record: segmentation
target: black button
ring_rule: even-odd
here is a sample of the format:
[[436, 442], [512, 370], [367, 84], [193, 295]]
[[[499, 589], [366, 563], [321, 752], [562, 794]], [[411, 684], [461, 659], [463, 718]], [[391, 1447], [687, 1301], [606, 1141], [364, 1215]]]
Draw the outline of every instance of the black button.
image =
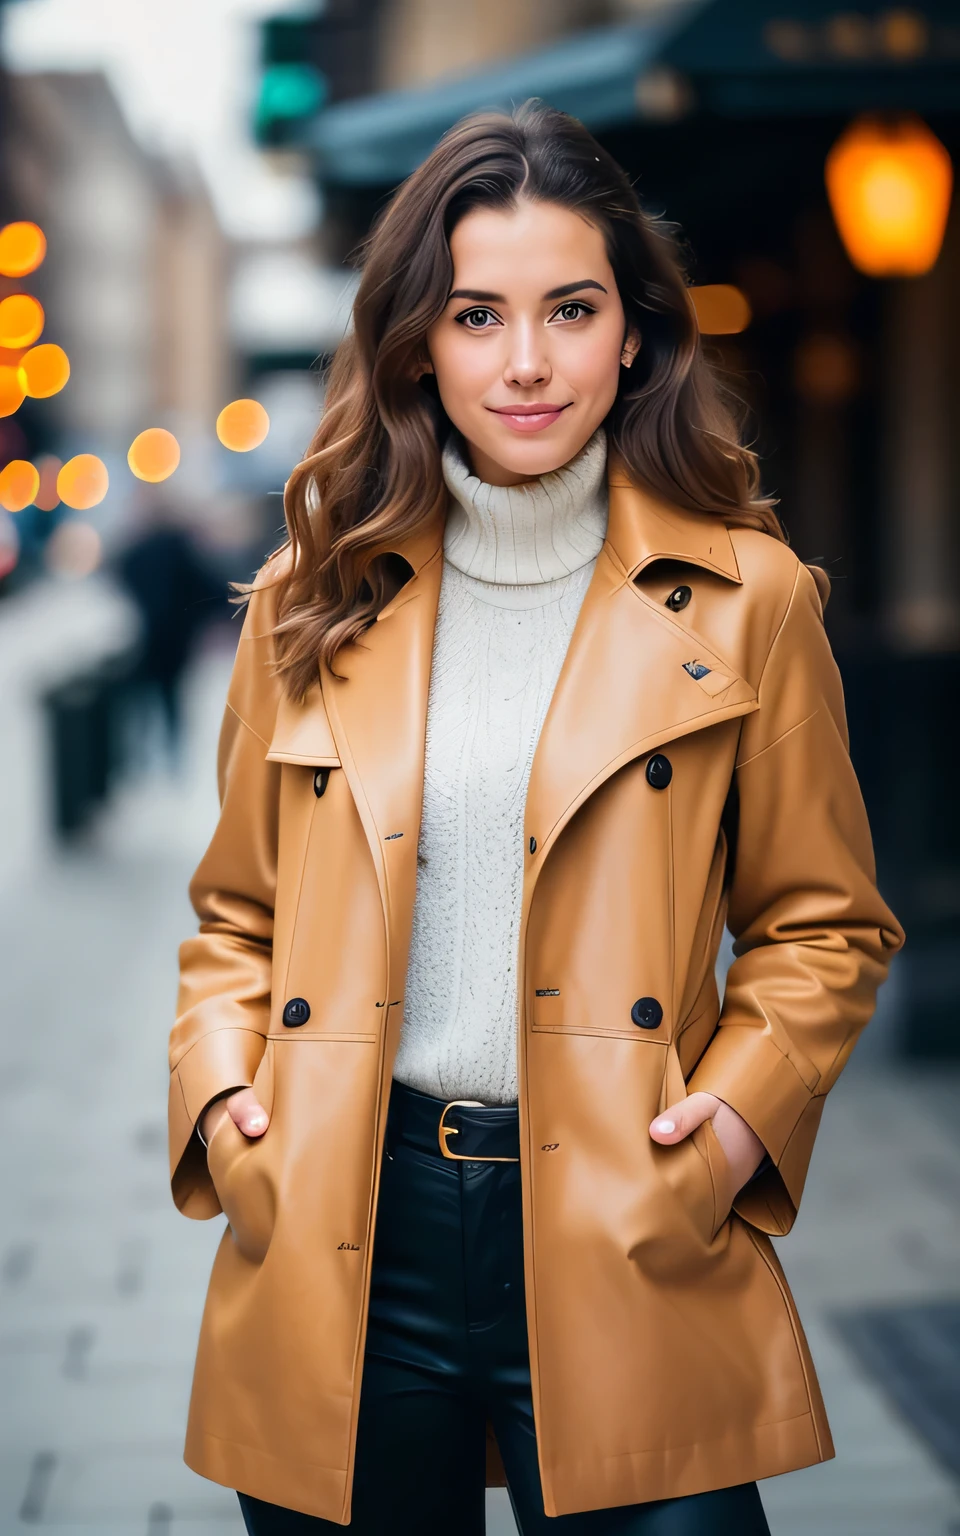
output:
[[665, 605], [674, 612], [678, 612], [687, 606], [692, 597], [692, 589], [687, 585], [678, 585], [666, 599]]
[[531, 855], [536, 853], [537, 847], [537, 842], [536, 838], [531, 836], [529, 840], [529, 850]]
[[633, 1004], [631, 1011], [631, 1019], [634, 1024], [645, 1029], [655, 1029], [659, 1027], [663, 1017], [663, 1008], [657, 999], [652, 997], [642, 997]]
[[311, 1011], [309, 1005], [304, 998], [294, 998], [287, 1002], [283, 1010], [282, 1019], [284, 1025], [288, 1027], [299, 1027], [303, 1025], [309, 1020]]
[[664, 789], [671, 783], [673, 771], [672, 766], [668, 758], [661, 754], [655, 754], [649, 759], [646, 769], [646, 778], [648, 783], [657, 790]]
[[314, 778], [314, 791], [317, 798], [322, 797], [327, 787], [331, 769], [327, 767], [316, 770]]

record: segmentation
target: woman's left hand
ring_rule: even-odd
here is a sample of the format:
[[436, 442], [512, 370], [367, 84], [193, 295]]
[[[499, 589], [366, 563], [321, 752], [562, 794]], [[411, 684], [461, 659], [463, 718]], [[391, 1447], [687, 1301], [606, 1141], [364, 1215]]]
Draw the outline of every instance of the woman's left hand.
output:
[[713, 1122], [713, 1127], [732, 1172], [738, 1191], [751, 1178], [764, 1158], [765, 1148], [759, 1138], [737, 1112], [715, 1095], [705, 1092], [695, 1092], [666, 1110], [651, 1123], [650, 1132], [652, 1139], [663, 1145], [673, 1145], [685, 1139], [697, 1127], [710, 1118]]

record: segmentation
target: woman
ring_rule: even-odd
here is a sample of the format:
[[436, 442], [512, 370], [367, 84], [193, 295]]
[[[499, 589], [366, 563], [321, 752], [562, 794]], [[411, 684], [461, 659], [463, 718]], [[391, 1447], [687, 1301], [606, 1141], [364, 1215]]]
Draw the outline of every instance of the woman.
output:
[[[362, 1534], [482, 1532], [485, 1431], [494, 1475], [502, 1462], [520, 1530], [666, 1536], [767, 1531], [754, 1480], [829, 1457], [830, 1439], [806, 1344], [769, 1238], [793, 1224], [824, 1097], [867, 1019], [901, 931], [875, 890], [869, 831], [847, 751], [840, 685], [823, 630], [820, 582], [791, 555], [707, 368], [671, 236], [641, 209], [623, 173], [575, 120], [534, 105], [460, 123], [397, 194], [370, 240], [350, 335], [333, 361], [323, 424], [286, 488], [289, 543], [253, 585], [221, 738], [222, 819], [191, 888], [201, 933], [183, 946], [180, 1014], [172, 1039], [171, 1139], [174, 1197], [187, 1216], [227, 1215], [203, 1322], [185, 1454], [197, 1472], [238, 1489], [248, 1532], [264, 1536], [348, 1525]], [[721, 1011], [713, 970], [725, 919], [737, 942]]]

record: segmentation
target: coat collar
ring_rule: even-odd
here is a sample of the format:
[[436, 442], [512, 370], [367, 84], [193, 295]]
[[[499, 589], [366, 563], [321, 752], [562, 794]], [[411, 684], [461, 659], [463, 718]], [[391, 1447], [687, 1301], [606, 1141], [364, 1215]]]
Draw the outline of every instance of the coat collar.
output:
[[[631, 578], [658, 559], [695, 564], [739, 584], [741, 577], [730, 533], [719, 517], [684, 509], [631, 480], [621, 461], [611, 457], [608, 473], [609, 510], [606, 546]], [[445, 515], [436, 515], [404, 538], [385, 546], [383, 552], [396, 553], [407, 561], [416, 575], [442, 547]], [[404, 599], [406, 587], [400, 591], [385, 612]]]
[[653, 562], [661, 559], [696, 564], [739, 584], [741, 578], [730, 533], [719, 517], [687, 510], [669, 502], [632, 481], [622, 463], [612, 459], [608, 476], [609, 500], [608, 545], [627, 574], [631, 577]]

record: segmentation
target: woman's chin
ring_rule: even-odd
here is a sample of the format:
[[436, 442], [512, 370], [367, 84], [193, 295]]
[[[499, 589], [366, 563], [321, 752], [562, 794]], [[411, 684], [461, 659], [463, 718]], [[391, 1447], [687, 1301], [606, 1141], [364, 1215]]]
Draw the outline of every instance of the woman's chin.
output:
[[566, 430], [562, 434], [551, 428], [545, 428], [542, 434], [497, 434], [497, 441], [468, 445], [475, 471], [481, 479], [502, 484], [540, 477], [560, 469], [578, 454], [592, 435], [592, 429], [583, 434]]

